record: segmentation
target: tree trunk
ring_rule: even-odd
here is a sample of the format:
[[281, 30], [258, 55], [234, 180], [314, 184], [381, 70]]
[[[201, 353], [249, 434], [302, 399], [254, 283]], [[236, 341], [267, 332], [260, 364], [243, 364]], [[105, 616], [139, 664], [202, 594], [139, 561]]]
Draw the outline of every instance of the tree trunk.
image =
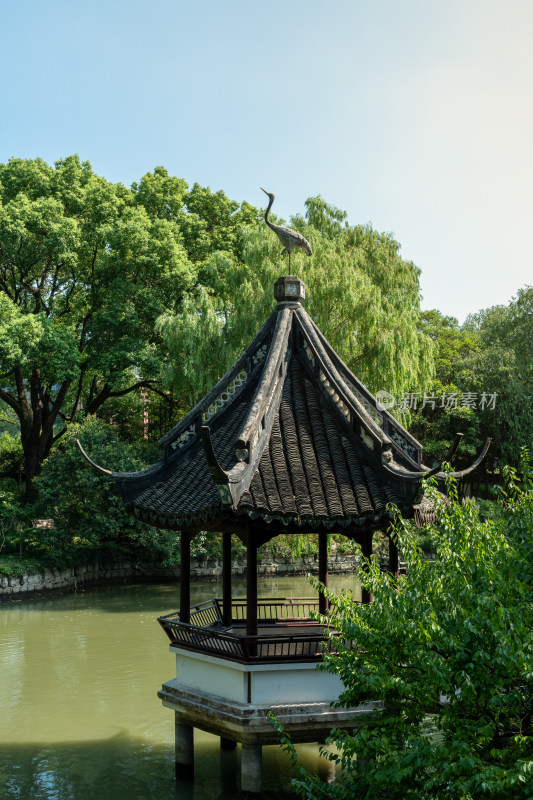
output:
[[25, 469], [26, 473], [25, 484], [25, 500], [29, 503], [36, 503], [40, 498], [39, 492], [35, 484], [34, 480], [40, 472], [39, 447], [39, 437], [35, 440], [31, 440], [23, 444], [25, 459]]

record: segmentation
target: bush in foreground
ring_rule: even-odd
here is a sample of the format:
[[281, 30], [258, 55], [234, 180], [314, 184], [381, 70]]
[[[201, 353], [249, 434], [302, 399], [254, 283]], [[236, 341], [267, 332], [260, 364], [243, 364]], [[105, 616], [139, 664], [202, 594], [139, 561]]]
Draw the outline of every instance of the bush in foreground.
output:
[[297, 774], [293, 782], [296, 791], [304, 798], [337, 798], [358, 797], [368, 800], [434, 800], [439, 797], [454, 800], [531, 800], [533, 793], [533, 474], [524, 452], [521, 480], [513, 469], [506, 470], [506, 488], [499, 491], [497, 517], [483, 521], [473, 503], [461, 504], [455, 499], [441, 511], [435, 543], [435, 560], [429, 563], [412, 542], [401, 519], [396, 522], [396, 536], [409, 564], [408, 574], [398, 585], [373, 562], [367, 575], [362, 570], [359, 577], [374, 594], [375, 602], [366, 606], [354, 603], [349, 595], [328, 594], [333, 604], [332, 622], [355, 647], [325, 658], [325, 669], [340, 676], [345, 687], [338, 704], [353, 707], [379, 698], [384, 708], [354, 732], [335, 730], [331, 736], [329, 757], [341, 765], [341, 777], [337, 784], [327, 785], [301, 768], [289, 738], [281, 734]]

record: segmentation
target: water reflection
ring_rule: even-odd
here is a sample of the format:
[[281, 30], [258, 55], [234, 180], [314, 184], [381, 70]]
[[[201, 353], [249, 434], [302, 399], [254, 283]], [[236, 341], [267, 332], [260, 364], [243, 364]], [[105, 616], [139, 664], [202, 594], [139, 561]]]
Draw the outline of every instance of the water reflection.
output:
[[[205, 735], [205, 741], [200, 742], [195, 749], [196, 769], [194, 782], [175, 781], [173, 775], [173, 754], [171, 745], [156, 745], [130, 739], [120, 734], [110, 740], [76, 743], [56, 743], [52, 746], [3, 746], [1, 754], [0, 779], [3, 800], [116, 800], [125, 796], [130, 800], [234, 800], [237, 794], [240, 769], [240, 749], [229, 752], [219, 751], [217, 738]], [[265, 788], [263, 794], [265, 800], [287, 800], [295, 796], [289, 789], [290, 776], [287, 763], [282, 752], [276, 747], [264, 748], [263, 765]], [[316, 753], [302, 753], [310, 769], [315, 769]]]
[[[10, 800], [112, 800], [123, 796], [130, 800], [150, 798], [157, 800], [228, 800], [235, 797], [240, 773], [240, 750], [221, 753], [217, 737], [195, 730], [195, 784], [174, 781], [173, 714], [162, 707], [155, 694], [162, 683], [174, 675], [175, 661], [155, 617], [176, 610], [179, 592], [176, 583], [101, 588], [70, 595], [52, 596], [0, 603], [0, 684], [2, 688], [2, 709], [0, 733], [0, 797]], [[263, 748], [264, 798], [271, 800], [294, 797], [289, 788], [290, 770], [285, 754], [276, 746]], [[312, 593], [304, 577], [260, 581], [261, 596], [304, 596]], [[192, 587], [192, 603], [222, 595], [217, 582], [195, 582]], [[313, 770], [318, 769], [317, 745], [302, 745], [299, 750], [305, 763]], [[234, 581], [234, 594], [245, 594], [243, 579]], [[351, 578], [336, 577], [336, 586], [350, 588]]]

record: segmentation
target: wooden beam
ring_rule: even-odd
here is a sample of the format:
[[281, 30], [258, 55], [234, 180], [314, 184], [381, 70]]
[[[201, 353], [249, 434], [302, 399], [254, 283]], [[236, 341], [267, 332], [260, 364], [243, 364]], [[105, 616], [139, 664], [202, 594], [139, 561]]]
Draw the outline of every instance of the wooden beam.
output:
[[232, 574], [231, 551], [231, 532], [225, 531], [222, 535], [222, 581], [223, 585], [222, 589], [223, 599], [223, 623], [225, 627], [230, 627], [232, 623]]
[[191, 538], [189, 533], [182, 531], [181, 535], [180, 556], [180, 622], [190, 623], [190, 549]]
[[[364, 558], [370, 560], [372, 553], [372, 544], [373, 532], [368, 532], [370, 533], [365, 534], [362, 540], [362, 554]], [[373, 594], [363, 587], [362, 592], [362, 603], [369, 603], [373, 601]], [[364, 564], [363, 569], [368, 572], [368, 566], [367, 568]]]
[[246, 546], [247, 554], [247, 601], [246, 605], [247, 609], [246, 632], [248, 636], [257, 636], [257, 544], [253, 535], [253, 531], [249, 529], [247, 537], [247, 542]]
[[[319, 581], [327, 588], [329, 575], [328, 568], [327, 539], [328, 535], [326, 531], [319, 531], [318, 536]], [[319, 598], [319, 614], [326, 614], [329, 606], [329, 601], [320, 591]]]

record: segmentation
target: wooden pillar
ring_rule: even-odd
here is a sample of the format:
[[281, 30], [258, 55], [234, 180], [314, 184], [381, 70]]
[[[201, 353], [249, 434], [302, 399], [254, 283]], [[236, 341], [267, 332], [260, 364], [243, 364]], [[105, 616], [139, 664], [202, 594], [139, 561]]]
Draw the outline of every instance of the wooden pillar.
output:
[[194, 774], [194, 760], [193, 729], [192, 725], [182, 722], [176, 711], [175, 713], [175, 771], [176, 779], [192, 779]]
[[247, 611], [246, 632], [247, 636], [253, 636], [257, 635], [257, 545], [253, 536], [253, 532], [250, 530], [247, 537], [247, 601], [246, 605]]
[[398, 576], [399, 574], [399, 560], [398, 549], [396, 544], [390, 532], [388, 533], [389, 547], [389, 566], [388, 570], [391, 575]]
[[190, 623], [190, 545], [191, 539], [189, 533], [181, 531], [181, 538], [180, 563], [180, 622]]
[[[362, 554], [365, 559], [370, 559], [372, 555], [372, 543], [373, 533], [369, 531], [364, 537], [362, 543]], [[362, 603], [369, 603], [373, 601], [373, 594], [363, 587], [362, 592]], [[365, 565], [363, 569], [367, 570], [368, 569]]]
[[262, 789], [262, 746], [243, 744], [241, 750], [241, 789], [246, 798], [259, 797]]
[[[318, 534], [318, 560], [319, 580], [327, 589], [328, 585], [328, 565], [327, 542], [328, 535], [326, 531], [320, 531]], [[320, 591], [319, 598], [319, 614], [326, 614], [329, 606], [329, 601]]]
[[222, 581], [223, 585], [222, 589], [223, 599], [223, 626], [230, 627], [232, 623], [232, 575], [231, 552], [231, 533], [226, 531], [222, 535]]

